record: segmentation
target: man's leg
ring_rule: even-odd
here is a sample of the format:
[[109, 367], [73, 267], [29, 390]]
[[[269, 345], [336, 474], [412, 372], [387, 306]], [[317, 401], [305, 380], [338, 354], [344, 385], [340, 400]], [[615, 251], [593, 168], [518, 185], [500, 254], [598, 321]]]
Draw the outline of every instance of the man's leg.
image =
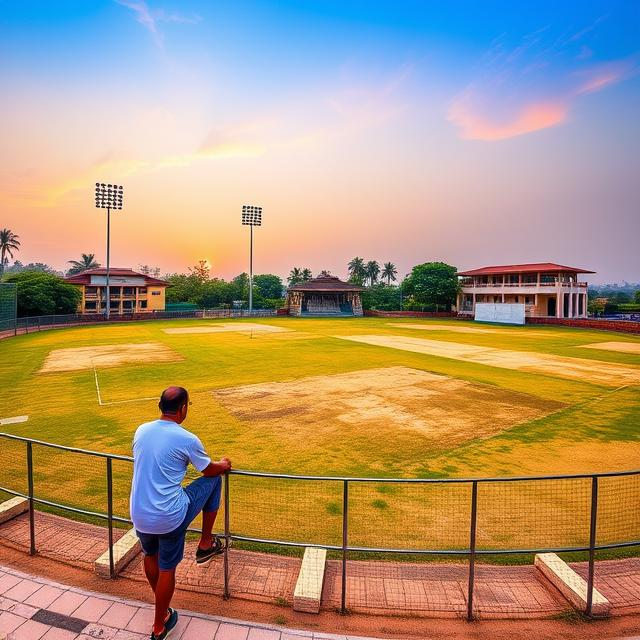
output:
[[219, 507], [222, 487], [222, 480], [220, 476], [214, 477], [200, 477], [185, 487], [185, 492], [189, 495], [190, 505], [186, 520], [190, 523], [197, 515], [201, 510], [203, 515], [202, 530], [201, 538], [198, 547], [201, 549], [208, 549], [212, 546], [213, 542], [212, 530], [214, 525]]
[[168, 611], [175, 588], [175, 568], [170, 570], [159, 570], [155, 590], [155, 613], [153, 629], [153, 633], [158, 636], [164, 631], [165, 623], [169, 616]]
[[143, 563], [144, 565], [144, 571], [147, 579], [152, 589], [155, 593], [159, 575], [158, 559], [158, 555], [157, 553], [153, 555], [145, 555]]
[[217, 509], [214, 511], [203, 511], [202, 520], [202, 531], [200, 540], [198, 546], [201, 549], [209, 549], [213, 543], [212, 532], [218, 511]]

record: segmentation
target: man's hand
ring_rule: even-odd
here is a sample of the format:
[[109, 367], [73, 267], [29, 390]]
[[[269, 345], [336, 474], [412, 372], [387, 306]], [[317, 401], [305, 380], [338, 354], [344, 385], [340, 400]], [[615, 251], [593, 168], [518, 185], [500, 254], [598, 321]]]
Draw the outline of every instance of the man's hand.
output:
[[231, 470], [231, 461], [225, 457], [220, 460], [216, 462], [212, 462], [206, 467], [202, 473], [206, 477], [211, 477], [216, 476], [223, 475], [227, 473]]

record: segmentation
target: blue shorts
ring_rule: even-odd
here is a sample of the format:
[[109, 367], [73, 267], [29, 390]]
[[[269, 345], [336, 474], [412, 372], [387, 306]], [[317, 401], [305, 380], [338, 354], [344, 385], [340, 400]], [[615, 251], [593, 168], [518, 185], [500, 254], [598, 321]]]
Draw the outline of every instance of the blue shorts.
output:
[[208, 512], [217, 511], [220, 503], [222, 482], [221, 476], [207, 477], [202, 476], [183, 488], [189, 499], [188, 509], [182, 524], [174, 530], [165, 534], [149, 534], [136, 531], [145, 555], [158, 555], [158, 563], [160, 570], [174, 570], [183, 558], [186, 531], [191, 523], [201, 511]]

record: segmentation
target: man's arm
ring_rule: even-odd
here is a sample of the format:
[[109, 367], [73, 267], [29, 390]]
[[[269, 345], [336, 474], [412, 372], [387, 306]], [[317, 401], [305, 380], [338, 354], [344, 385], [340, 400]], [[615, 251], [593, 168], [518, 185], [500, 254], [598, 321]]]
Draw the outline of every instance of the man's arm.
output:
[[216, 462], [212, 462], [202, 471], [202, 475], [206, 477], [213, 477], [225, 474], [231, 470], [231, 461], [226, 458], [222, 458], [221, 460]]

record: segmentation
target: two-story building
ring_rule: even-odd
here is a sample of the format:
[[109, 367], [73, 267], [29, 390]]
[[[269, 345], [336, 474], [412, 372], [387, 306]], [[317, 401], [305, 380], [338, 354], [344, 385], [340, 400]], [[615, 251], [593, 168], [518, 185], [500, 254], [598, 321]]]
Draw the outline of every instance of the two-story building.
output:
[[458, 296], [457, 305], [458, 314], [474, 317], [476, 303], [519, 303], [525, 305], [525, 317], [587, 318], [587, 282], [578, 280], [579, 274], [591, 274], [595, 272], [584, 269], [549, 263], [532, 263], [528, 264], [493, 266], [459, 272], [461, 291]]
[[[165, 310], [165, 290], [168, 285], [166, 281], [140, 273], [128, 268], [110, 268], [109, 282], [110, 296], [110, 314], [140, 313]], [[76, 285], [82, 290], [82, 298], [78, 312], [89, 314], [105, 312], [106, 303], [106, 268], [93, 268], [65, 278], [66, 282]]]

